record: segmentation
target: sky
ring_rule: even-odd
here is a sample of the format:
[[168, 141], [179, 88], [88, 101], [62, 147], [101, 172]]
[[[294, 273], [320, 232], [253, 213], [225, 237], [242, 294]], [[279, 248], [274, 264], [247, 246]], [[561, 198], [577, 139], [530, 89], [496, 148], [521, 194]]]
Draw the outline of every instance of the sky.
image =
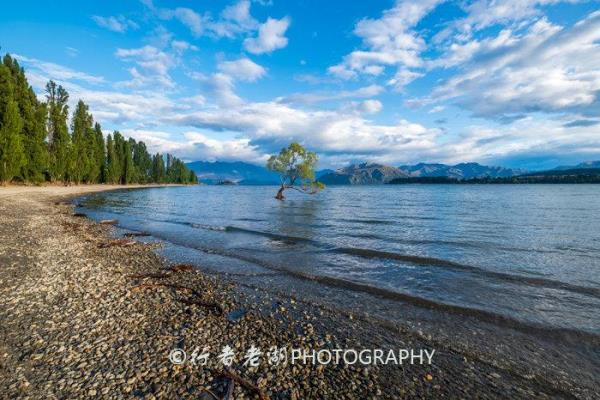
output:
[[474, 162], [535, 170], [600, 159], [600, 2], [592, 0], [357, 1], [281, 0], [217, 0], [39, 1], [24, 0], [3, 4], [0, 16], [0, 50], [16, 57], [25, 69], [30, 83], [43, 100], [46, 81], [52, 79], [69, 90], [71, 110], [79, 98], [85, 101], [106, 135], [115, 130], [146, 143], [152, 152], [169, 152], [185, 160], [240, 160], [259, 164], [294, 140], [319, 153], [319, 168], [334, 168], [357, 162], [379, 162], [395, 166], [419, 162]]

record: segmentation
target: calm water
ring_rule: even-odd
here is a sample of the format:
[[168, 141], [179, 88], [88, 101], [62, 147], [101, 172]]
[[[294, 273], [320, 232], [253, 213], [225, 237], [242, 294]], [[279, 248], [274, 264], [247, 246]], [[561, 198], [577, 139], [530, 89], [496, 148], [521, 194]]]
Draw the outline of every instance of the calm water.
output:
[[248, 281], [260, 279], [264, 282], [311, 282], [327, 292], [327, 287], [351, 293], [368, 293], [371, 297], [435, 307], [445, 311], [503, 318], [554, 328], [565, 328], [600, 334], [600, 185], [399, 185], [393, 186], [331, 187], [314, 197], [290, 192], [285, 202], [273, 200], [275, 187], [207, 186], [132, 190], [90, 195], [80, 200], [83, 207], [93, 218], [118, 218], [121, 228], [151, 232], [154, 237], [172, 244], [169, 255], [195, 260], [210, 270], [229, 273]]

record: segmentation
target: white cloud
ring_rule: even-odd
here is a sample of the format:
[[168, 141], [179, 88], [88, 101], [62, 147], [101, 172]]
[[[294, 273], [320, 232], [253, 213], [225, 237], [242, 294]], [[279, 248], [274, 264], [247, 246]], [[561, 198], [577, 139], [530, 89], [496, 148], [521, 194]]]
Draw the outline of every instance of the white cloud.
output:
[[238, 80], [253, 82], [261, 78], [266, 75], [266, 69], [247, 58], [242, 58], [234, 61], [225, 61], [218, 64], [217, 68], [222, 72]]
[[260, 24], [250, 15], [250, 0], [242, 0], [235, 4], [228, 6], [222, 11], [220, 20], [211, 22], [209, 26], [216, 36], [221, 37], [227, 37], [232, 38], [239, 34], [256, 30]]
[[382, 18], [376, 19], [367, 18], [360, 21], [355, 26], [354, 33], [362, 39], [364, 50], [356, 50], [345, 56], [342, 63], [329, 67], [328, 72], [343, 79], [355, 78], [360, 73], [375, 75], [381, 74], [386, 66], [394, 66], [405, 69], [421, 67], [423, 63], [420, 56], [426, 47], [424, 40], [412, 28], [425, 16], [436, 7], [441, 0], [426, 0], [418, 2], [407, 0], [398, 0], [394, 7], [383, 12]]
[[282, 103], [303, 103], [307, 104], [335, 100], [354, 98], [374, 97], [380, 94], [385, 90], [382, 86], [373, 84], [368, 86], [361, 87], [353, 90], [344, 90], [336, 92], [325, 92], [303, 93], [297, 93], [275, 99]]
[[377, 113], [382, 110], [383, 106], [383, 105], [380, 101], [372, 99], [369, 99], [358, 103], [354, 105], [357, 111], [362, 113], [373, 114]]
[[[344, 110], [330, 111], [301, 110], [279, 103], [268, 102], [264, 103], [244, 103], [234, 107], [202, 110], [165, 117], [165, 123], [219, 131], [240, 132], [243, 136], [251, 139], [250, 144], [257, 147], [263, 153], [269, 153], [277, 150], [291, 141], [298, 141], [318, 150], [323, 154], [367, 155], [371, 157], [390, 155], [401, 158], [420, 150], [424, 151], [434, 146], [436, 137], [441, 132], [437, 129], [428, 129], [420, 125], [401, 120], [391, 125], [381, 125], [364, 119], [358, 114]], [[375, 112], [382, 105], [375, 101], [364, 103], [364, 112]]]
[[179, 7], [171, 10], [169, 9], [162, 9], [159, 14], [165, 19], [170, 19], [174, 18], [178, 20], [189, 29], [196, 36], [200, 36], [204, 31], [205, 18], [193, 10], [189, 8]]
[[425, 75], [422, 73], [415, 72], [405, 68], [399, 68], [392, 79], [388, 80], [387, 84], [394, 87], [396, 91], [402, 91], [404, 87], [410, 83], [414, 80]]
[[[147, 45], [140, 48], [126, 49], [118, 48], [115, 54], [119, 59], [128, 62], [134, 62], [136, 66], [129, 69], [132, 80], [120, 83], [127, 87], [134, 88], [156, 83], [167, 88], [175, 88], [175, 82], [170, 76], [169, 71], [179, 63], [179, 58], [174, 54], [170, 54], [153, 46]], [[179, 42], [175, 41], [172, 46], [180, 53], [186, 49], [191, 49], [192, 47], [184, 42]]]
[[269, 17], [265, 23], [261, 24], [258, 30], [258, 36], [253, 38], [246, 38], [244, 41], [244, 48], [249, 52], [255, 54], [269, 53], [275, 50], [283, 48], [287, 46], [288, 40], [284, 35], [290, 24], [289, 18], [285, 17], [281, 19], [274, 19]]
[[120, 132], [125, 135], [145, 143], [150, 153], [166, 153], [175, 154], [179, 157], [185, 160], [244, 160], [249, 162], [262, 163], [266, 162], [266, 155], [257, 151], [256, 146], [252, 146], [249, 139], [240, 138], [236, 139], [216, 139], [195, 131], [188, 131], [176, 136], [167, 132], [143, 129], [125, 129]]
[[135, 22], [120, 15], [118, 16], [111, 16], [107, 17], [97, 16], [92, 16], [92, 18], [99, 26], [110, 30], [115, 32], [122, 33], [131, 28], [136, 30], [140, 26]]
[[179, 40], [173, 40], [171, 43], [171, 47], [176, 51], [180, 53], [181, 53], [187, 50], [197, 51], [198, 49], [196, 46], [189, 43], [185, 41]]
[[53, 63], [40, 60], [19, 55], [14, 55], [14, 58], [29, 69], [36, 70], [48, 77], [48, 79], [57, 80], [74, 80], [92, 84], [100, 84], [105, 82], [104, 77], [92, 75]]
[[436, 36], [434, 40], [439, 42], [451, 37], [454, 32], [458, 32], [458, 38], [462, 40], [466, 40], [470, 38], [474, 32], [497, 25], [515, 25], [517, 28], [519, 23], [526, 22], [542, 15], [541, 7], [559, 3], [575, 3], [581, 0], [479, 0], [468, 3], [464, 3], [463, 9], [468, 15], [463, 18], [455, 20], [445, 29], [441, 30]]
[[197, 73], [190, 74], [190, 77], [202, 83], [204, 89], [217, 104], [227, 107], [230, 106], [235, 106], [243, 103], [243, 101], [234, 91], [235, 87], [234, 80], [231, 76], [221, 72], [208, 76]]
[[[571, 111], [580, 113], [591, 112], [598, 116], [598, 94], [600, 87], [600, 12], [594, 12], [568, 29], [550, 23], [541, 18], [522, 35], [506, 29], [493, 39], [465, 45], [472, 49], [467, 56], [460, 56], [462, 71], [434, 90], [428, 102], [452, 99], [478, 116], [491, 117], [509, 121], [532, 112], [543, 112], [550, 113]], [[450, 55], [445, 62], [451, 66], [454, 55]]]

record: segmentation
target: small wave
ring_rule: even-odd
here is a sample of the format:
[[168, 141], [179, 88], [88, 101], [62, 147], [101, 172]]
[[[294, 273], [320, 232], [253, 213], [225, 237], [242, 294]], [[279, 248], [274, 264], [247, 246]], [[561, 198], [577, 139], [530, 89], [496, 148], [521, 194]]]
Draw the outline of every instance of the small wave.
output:
[[395, 223], [393, 221], [377, 219], [337, 219], [340, 221], [351, 223], [356, 223], [380, 225], [390, 225]]
[[318, 242], [313, 240], [301, 237], [282, 235], [273, 233], [232, 226], [227, 226], [225, 230], [228, 232], [239, 232], [244, 233], [266, 237], [270, 239], [279, 241], [290, 244], [303, 243], [319, 244]]
[[204, 224], [190, 223], [189, 225], [193, 228], [199, 229], [203, 229], [217, 231], [226, 231], [228, 227], [224, 226], [210, 225]]
[[342, 247], [332, 249], [336, 252], [366, 258], [391, 259], [410, 263], [415, 265], [440, 267], [473, 273], [480, 276], [488, 277], [516, 284], [543, 287], [568, 291], [589, 296], [600, 298], [600, 289], [572, 284], [538, 277], [529, 277], [521, 275], [516, 275], [492, 271], [478, 267], [437, 258], [411, 255], [369, 249]]

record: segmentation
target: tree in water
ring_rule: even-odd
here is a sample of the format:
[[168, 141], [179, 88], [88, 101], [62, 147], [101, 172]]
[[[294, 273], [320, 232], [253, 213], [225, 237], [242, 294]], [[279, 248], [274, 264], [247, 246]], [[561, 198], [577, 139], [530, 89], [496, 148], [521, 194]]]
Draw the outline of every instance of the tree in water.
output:
[[283, 148], [278, 155], [274, 155], [270, 157], [267, 163], [267, 168], [271, 171], [278, 173], [280, 176], [281, 185], [275, 197], [277, 200], [284, 200], [283, 192], [287, 189], [293, 189], [308, 194], [315, 194], [324, 188], [324, 184], [315, 180], [315, 166], [318, 160], [316, 153], [308, 151], [298, 143], [292, 143], [287, 148]]

